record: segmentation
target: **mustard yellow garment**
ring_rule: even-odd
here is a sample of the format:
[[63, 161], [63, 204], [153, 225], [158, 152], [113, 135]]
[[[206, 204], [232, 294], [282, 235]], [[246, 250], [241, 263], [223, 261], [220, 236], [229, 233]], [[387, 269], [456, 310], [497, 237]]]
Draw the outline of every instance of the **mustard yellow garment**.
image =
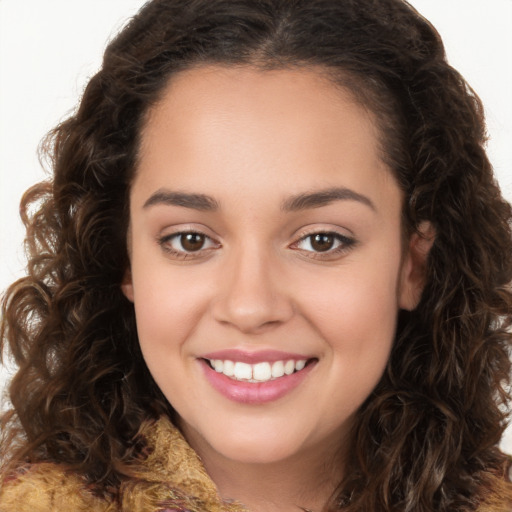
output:
[[[42, 463], [31, 466], [27, 471], [6, 483], [0, 491], [0, 512], [242, 512], [247, 510], [239, 504], [226, 502], [221, 499], [215, 485], [208, 476], [198, 456], [187, 443], [178, 430], [167, 419], [163, 418], [157, 422], [146, 427], [142, 432], [152, 450], [147, 460], [140, 466], [134, 479], [121, 484], [119, 501], [111, 502], [96, 497], [88, 490], [85, 482], [77, 475], [64, 472], [59, 465]], [[511, 512], [512, 508], [499, 497], [509, 495], [508, 484], [504, 481], [495, 479], [490, 493], [482, 498], [487, 499], [487, 505], [480, 508], [478, 512]]]
[[166, 511], [209, 512], [241, 512], [246, 510], [240, 505], [223, 502], [219, 496], [215, 485], [207, 475], [199, 458], [175, 427], [166, 419], [162, 418], [157, 423], [147, 427], [143, 433], [152, 449], [152, 453], [137, 472], [138, 479], [129, 480], [123, 483], [120, 490], [120, 502], [115, 503], [94, 497], [80, 477], [64, 472], [58, 465], [41, 463], [33, 466], [26, 472], [6, 483], [0, 493], [0, 512], [162, 512]]

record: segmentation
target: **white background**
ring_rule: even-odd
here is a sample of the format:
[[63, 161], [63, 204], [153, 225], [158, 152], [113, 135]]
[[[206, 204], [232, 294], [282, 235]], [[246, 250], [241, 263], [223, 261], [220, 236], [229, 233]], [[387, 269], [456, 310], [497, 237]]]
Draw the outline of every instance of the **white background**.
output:
[[[45, 133], [73, 110], [88, 78], [99, 68], [106, 43], [143, 4], [141, 0], [0, 0], [0, 290], [4, 290], [23, 271], [23, 229], [17, 213], [20, 196], [29, 186], [45, 177], [36, 155], [37, 146]], [[512, 201], [512, 0], [411, 0], [412, 4], [433, 23], [444, 39], [449, 60], [465, 77], [483, 100], [486, 109], [490, 139], [488, 149], [497, 177], [508, 200]], [[512, 426], [502, 444], [507, 451], [512, 453]], [[10, 369], [0, 367], [0, 390]]]

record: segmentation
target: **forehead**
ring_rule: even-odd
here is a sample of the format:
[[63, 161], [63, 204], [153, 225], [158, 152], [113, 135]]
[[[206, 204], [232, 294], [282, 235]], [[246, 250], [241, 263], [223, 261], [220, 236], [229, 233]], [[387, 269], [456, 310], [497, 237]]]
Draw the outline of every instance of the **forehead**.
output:
[[[353, 78], [340, 76], [335, 79], [334, 74], [319, 66], [304, 67], [296, 66], [288, 68], [267, 70], [251, 66], [204, 65], [185, 70], [173, 75], [160, 95], [159, 101], [148, 111], [142, 132], [150, 124], [158, 123], [162, 116], [171, 113], [189, 116], [200, 113], [203, 117], [223, 111], [225, 114], [236, 113], [239, 118], [249, 114], [251, 110], [262, 113], [269, 113], [287, 115], [294, 112], [296, 120], [313, 112], [322, 113], [345, 110], [348, 104], [356, 104], [361, 108], [360, 115], [373, 124], [373, 116], [363, 103], [366, 94], [362, 94]], [[328, 121], [330, 116], [325, 116]]]
[[339, 178], [344, 175], [344, 186], [370, 188], [389, 182], [392, 174], [380, 157], [379, 133], [371, 113], [357, 102], [350, 91], [333, 83], [322, 70], [298, 68], [268, 71], [249, 67], [208, 66], [196, 68], [182, 72], [173, 77], [159, 100], [149, 112], [141, 136], [140, 159], [135, 183], [143, 177], [147, 195], [162, 186], [164, 181], [178, 188], [206, 191], [233, 190], [233, 186], [250, 182], [254, 190], [284, 183], [289, 194], [298, 194], [307, 189], [340, 185]]
[[[340, 126], [335, 124], [343, 117], [347, 117], [349, 109], [357, 114], [350, 121], [374, 130], [374, 134], [378, 139], [377, 126], [373, 114], [360, 102], [363, 95], [335, 82], [327, 71], [320, 67], [298, 67], [270, 70], [264, 70], [250, 66], [230, 66], [211, 65], [195, 67], [178, 73], [172, 77], [155, 104], [147, 113], [142, 132], [143, 144], [150, 143], [153, 138], [152, 128], [170, 128], [174, 117], [179, 123], [179, 129], [182, 134], [195, 122], [194, 130], [197, 134], [199, 117], [203, 122], [203, 127], [219, 128], [221, 122], [254, 128], [258, 125], [262, 126], [266, 117], [269, 125], [280, 122], [287, 125], [288, 130], [296, 133], [301, 128], [313, 138], [316, 132], [325, 135], [328, 130], [334, 136], [349, 136], [339, 131]], [[354, 89], [354, 81], [340, 78], [341, 83], [349, 82]]]

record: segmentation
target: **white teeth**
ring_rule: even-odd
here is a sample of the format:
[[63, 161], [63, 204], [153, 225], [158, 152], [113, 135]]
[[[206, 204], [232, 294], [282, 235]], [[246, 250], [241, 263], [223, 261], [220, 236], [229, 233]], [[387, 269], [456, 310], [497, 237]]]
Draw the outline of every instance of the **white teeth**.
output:
[[302, 370], [305, 366], [306, 365], [306, 361], [304, 360], [299, 360], [301, 361], [297, 361], [295, 365], [295, 370], [298, 371]]
[[294, 361], [294, 360], [267, 362], [261, 362], [253, 365], [241, 362], [236, 362], [229, 360], [209, 360], [212, 367], [216, 372], [221, 373], [236, 380], [252, 382], [265, 382], [282, 377], [286, 375], [290, 375], [297, 371], [303, 370], [306, 365], [307, 359]]
[[232, 377], [234, 374], [234, 362], [230, 360], [225, 360], [223, 366], [223, 374], [229, 377]]
[[292, 360], [288, 360], [284, 365], [284, 371], [286, 375], [290, 375], [294, 372], [295, 368], [295, 362]]
[[271, 379], [272, 375], [270, 363], [266, 362], [262, 362], [254, 365], [252, 371], [252, 379], [259, 381], [267, 381]]
[[248, 380], [252, 379], [252, 369], [251, 365], [246, 363], [240, 362], [236, 362], [234, 366], [234, 377], [238, 380]]
[[277, 361], [272, 365], [271, 372], [273, 378], [278, 378], [283, 376], [284, 374], [284, 365], [283, 361]]

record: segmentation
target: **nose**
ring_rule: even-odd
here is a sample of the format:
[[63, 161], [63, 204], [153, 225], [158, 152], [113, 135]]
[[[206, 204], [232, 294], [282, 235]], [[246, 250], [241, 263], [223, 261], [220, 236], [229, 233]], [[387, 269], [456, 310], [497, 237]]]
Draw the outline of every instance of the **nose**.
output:
[[219, 276], [218, 294], [213, 306], [213, 315], [217, 321], [235, 328], [244, 333], [253, 334], [261, 333], [285, 323], [293, 316], [294, 310], [292, 302], [285, 290], [285, 277], [277, 264], [270, 255], [257, 250], [246, 250], [232, 256], [225, 261], [223, 271]]

